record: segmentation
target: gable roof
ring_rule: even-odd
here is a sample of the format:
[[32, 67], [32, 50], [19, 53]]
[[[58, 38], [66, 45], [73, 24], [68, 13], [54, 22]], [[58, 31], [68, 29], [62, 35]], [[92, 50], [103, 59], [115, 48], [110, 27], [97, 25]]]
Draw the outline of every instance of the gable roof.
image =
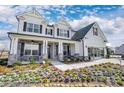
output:
[[96, 22], [95, 22], [93, 23], [92, 23], [85, 27], [77, 31], [72, 38], [72, 40], [74, 40], [79, 41], [79, 40], [84, 38], [84, 37], [91, 28]]

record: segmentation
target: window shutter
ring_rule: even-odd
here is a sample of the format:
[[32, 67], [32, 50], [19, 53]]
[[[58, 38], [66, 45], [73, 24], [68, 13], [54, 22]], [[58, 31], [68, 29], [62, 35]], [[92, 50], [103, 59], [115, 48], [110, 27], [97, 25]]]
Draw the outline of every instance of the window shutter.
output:
[[39, 44], [39, 56], [41, 56], [41, 44]]
[[23, 31], [26, 31], [27, 26], [27, 22], [24, 22], [23, 29]]
[[59, 36], [59, 28], [57, 28], [57, 36]]
[[69, 37], [69, 29], [67, 32], [67, 36]]
[[47, 34], [47, 27], [46, 30], [45, 34]]
[[22, 42], [21, 45], [20, 56], [23, 56], [24, 54], [24, 42]]
[[51, 30], [51, 36], [52, 34], [52, 28]]
[[40, 33], [42, 33], [42, 25], [40, 25]]

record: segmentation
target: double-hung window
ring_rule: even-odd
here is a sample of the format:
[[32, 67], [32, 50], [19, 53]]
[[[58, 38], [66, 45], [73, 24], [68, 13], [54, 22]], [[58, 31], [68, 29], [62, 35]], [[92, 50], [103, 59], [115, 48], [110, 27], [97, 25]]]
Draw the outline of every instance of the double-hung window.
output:
[[46, 28], [46, 35], [53, 35], [53, 30], [49, 28]]
[[27, 31], [29, 32], [33, 32], [33, 24], [32, 23], [28, 23], [27, 26]]
[[25, 44], [25, 55], [29, 56], [34, 55], [38, 55], [38, 50], [39, 52], [38, 48], [38, 44], [32, 44], [28, 43], [30, 44]]
[[63, 37], [67, 37], [68, 39], [69, 35], [69, 31], [61, 29], [59, 31], [59, 36]]
[[34, 32], [39, 33], [40, 33], [40, 25], [34, 24]]
[[93, 35], [98, 36], [98, 29], [95, 27], [93, 27]]
[[42, 25], [35, 24], [31, 23], [24, 22], [23, 31], [30, 32], [38, 33], [42, 33]]

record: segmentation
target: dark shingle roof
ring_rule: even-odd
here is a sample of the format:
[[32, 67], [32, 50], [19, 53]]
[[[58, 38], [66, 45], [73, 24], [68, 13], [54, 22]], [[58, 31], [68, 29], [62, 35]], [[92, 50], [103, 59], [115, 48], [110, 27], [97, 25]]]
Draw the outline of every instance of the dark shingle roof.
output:
[[92, 23], [85, 27], [77, 31], [72, 38], [72, 40], [74, 40], [79, 41], [79, 40], [84, 38], [84, 37], [91, 28], [95, 23], [96, 22]]

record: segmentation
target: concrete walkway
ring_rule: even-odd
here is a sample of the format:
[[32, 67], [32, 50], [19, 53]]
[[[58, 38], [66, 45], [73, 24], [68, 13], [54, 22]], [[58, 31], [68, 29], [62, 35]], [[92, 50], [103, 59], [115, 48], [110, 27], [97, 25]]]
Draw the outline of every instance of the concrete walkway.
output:
[[[98, 65], [96, 64], [106, 63], [110, 62], [116, 64], [120, 64], [120, 63], [119, 59], [112, 58], [110, 59], [101, 59], [90, 62], [86, 62], [71, 64], [65, 64], [61, 62], [57, 61], [52, 61], [52, 64], [59, 69], [63, 71], [70, 69], [76, 69], [85, 67], [95, 65], [95, 64]], [[123, 61], [122, 59], [121, 64], [124, 65], [124, 60]]]

